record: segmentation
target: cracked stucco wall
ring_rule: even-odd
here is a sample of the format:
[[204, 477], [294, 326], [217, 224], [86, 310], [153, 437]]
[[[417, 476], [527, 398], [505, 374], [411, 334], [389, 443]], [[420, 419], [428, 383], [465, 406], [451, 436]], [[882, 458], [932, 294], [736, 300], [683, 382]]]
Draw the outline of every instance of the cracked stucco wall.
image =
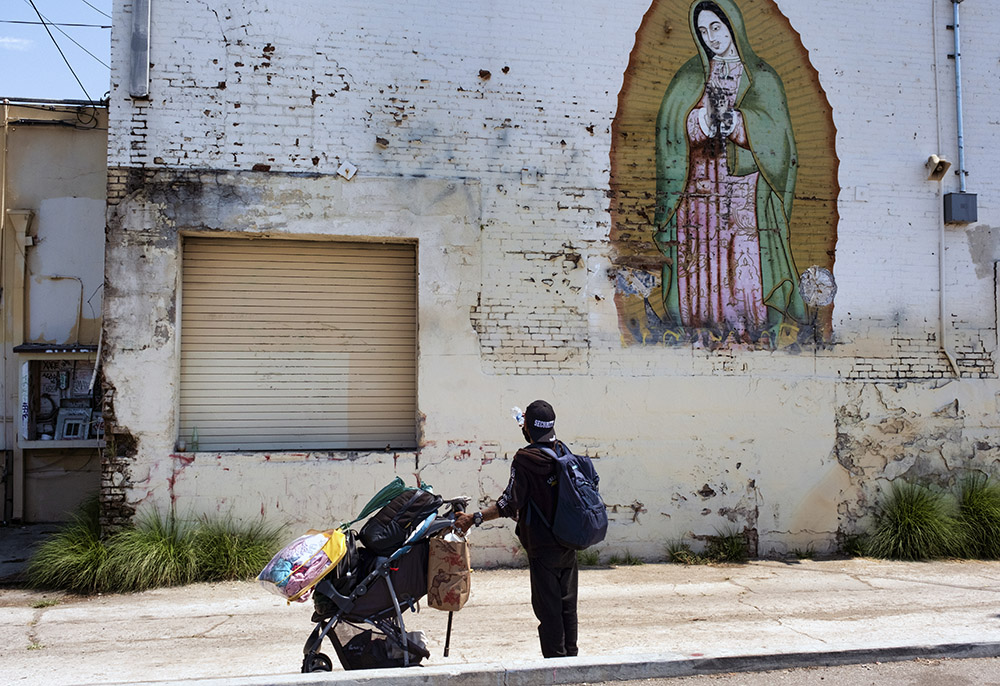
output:
[[[880, 493], [894, 477], [955, 481], [967, 468], [997, 473], [996, 262], [1000, 257], [1000, 182], [981, 172], [996, 167], [1000, 141], [990, 48], [1000, 42], [996, 9], [979, 2], [963, 4], [963, 67], [969, 94], [965, 133], [980, 222], [941, 229], [941, 195], [955, 184], [927, 182], [923, 162], [931, 152], [950, 155], [955, 126], [946, 11], [893, 0], [886, 7], [900, 16], [890, 43], [862, 0], [831, 3], [772, 2], [799, 34], [832, 108], [840, 167], [832, 345], [782, 352], [624, 346], [620, 335], [610, 241], [610, 137], [623, 75], [649, 2], [578, 3], [569, 18], [560, 6], [516, 2], [503, 12], [471, 4], [407, 2], [389, 12], [371, 3], [349, 0], [331, 14], [319, 0], [287, 5], [267, 0], [161, 0], [153, 5], [150, 99], [127, 98], [129, 2], [117, 3], [113, 53], [104, 363], [113, 425], [124, 440], [106, 478], [125, 518], [133, 508], [175, 505], [184, 516], [210, 512], [279, 519], [296, 529], [327, 526], [347, 518], [396, 473], [412, 484], [415, 473], [445, 495], [466, 494], [485, 504], [502, 492], [519, 439], [508, 409], [543, 396], [557, 407], [559, 437], [595, 458], [613, 524], [603, 551], [661, 557], [665, 542], [682, 537], [702, 538], [728, 526], [745, 533], [759, 555], [812, 547], [822, 553], [869, 521]], [[185, 235], [417, 240], [418, 250], [420, 446], [407, 453], [176, 453], [179, 244]], [[475, 534], [477, 563], [512, 562], [519, 556], [510, 523], [491, 523]], [[336, 173], [348, 161], [359, 170], [350, 182]], [[885, 69], [869, 68], [875, 49]]]
[[980, 473], [995, 476], [1000, 472], [1000, 448], [998, 444], [997, 391], [995, 385], [949, 381], [932, 385], [914, 384], [846, 384], [838, 388], [837, 432], [835, 454], [849, 476], [853, 501], [845, 501], [839, 505], [843, 533], [855, 533], [869, 523], [873, 505], [894, 479], [902, 479], [935, 485], [946, 489], [954, 486], [965, 474]]

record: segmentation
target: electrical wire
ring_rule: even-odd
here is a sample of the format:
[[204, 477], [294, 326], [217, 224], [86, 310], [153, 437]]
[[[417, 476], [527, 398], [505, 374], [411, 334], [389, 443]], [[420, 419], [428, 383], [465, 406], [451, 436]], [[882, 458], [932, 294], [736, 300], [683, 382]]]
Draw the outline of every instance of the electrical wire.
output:
[[60, 32], [87, 54], [106, 68], [110, 70], [110, 66], [78, 42], [71, 36], [59, 27], [59, 25], [50, 23], [51, 25], [56, 27]]
[[96, 7], [86, 0], [80, 0], [85, 4], [99, 13], [108, 18], [112, 19], [111, 15], [107, 14], [102, 10]]
[[58, 27], [60, 26], [73, 27], [109, 29], [113, 27], [109, 25], [81, 24], [82, 23], [58, 23], [42, 21], [10, 20], [0, 20], [0, 23], [8, 24], [27, 25], [46, 25], [46, 24]]
[[[59, 111], [67, 105], [75, 105], [79, 107], [93, 108], [97, 107], [91, 101], [75, 100], [58, 100], [32, 101], [28, 99], [4, 98], [4, 102], [22, 109], [28, 109], [49, 112], [54, 112]], [[53, 104], [35, 104], [44, 102]]]
[[[11, 126], [66, 126], [82, 131], [90, 131], [94, 130], [107, 131], [107, 127], [101, 127], [98, 115], [99, 108], [96, 104], [88, 106], [79, 106], [74, 109], [75, 122], [63, 119], [32, 119], [23, 117], [8, 120]], [[16, 104], [18, 108], [50, 112], [60, 111], [55, 107], [50, 106], [46, 107]]]
[[[86, 96], [88, 100], [94, 101], [89, 94], [56, 40], [49, 29], [47, 23], [45, 23], [44, 28], [63, 59], [67, 66]], [[27, 3], [30, 4], [38, 16], [41, 21], [46, 22], [35, 5], [34, 0], [26, 0]]]
[[[76, 115], [77, 121], [82, 125], [76, 128], [91, 129], [97, 129], [99, 123], [97, 113], [97, 108], [93, 107], [85, 108], [81, 107], [76, 110]], [[84, 111], [89, 109], [89, 113], [84, 118]]]
[[[42, 20], [50, 26], [54, 26], [61, 33], [83, 51], [110, 71], [110, 66], [91, 52], [60, 27], [60, 26], [81, 27], [85, 27], [90, 26], [98, 28], [112, 28], [109, 26], [101, 26], [82, 24], [66, 24], [53, 22], [39, 12], [36, 7], [36, 12]], [[36, 25], [40, 22], [29, 22]], [[30, 3], [34, 7], [33, 3]]]
[[99, 291], [103, 289], [104, 285], [102, 282], [93, 292], [89, 298], [85, 302], [89, 307], [94, 319], [98, 318], [97, 312], [94, 309], [92, 301]]

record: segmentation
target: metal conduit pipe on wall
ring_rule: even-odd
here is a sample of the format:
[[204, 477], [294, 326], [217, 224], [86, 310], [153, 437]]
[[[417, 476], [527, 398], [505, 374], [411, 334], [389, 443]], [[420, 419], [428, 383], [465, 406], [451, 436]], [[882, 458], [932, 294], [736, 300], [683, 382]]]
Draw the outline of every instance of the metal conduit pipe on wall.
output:
[[[938, 334], [940, 348], [956, 378], [962, 378], [947, 333], [947, 317], [946, 258], [945, 210], [942, 201], [939, 205], [939, 319]], [[965, 188], [964, 134], [960, 53], [959, 11], [958, 6], [963, 0], [952, 0], [953, 10], [953, 25], [947, 27], [954, 30], [954, 46], [957, 124], [957, 136], [959, 163], [958, 173], [963, 193]], [[937, 80], [938, 72], [938, 0], [932, 0], [932, 32], [933, 36], [936, 92], [940, 96], [940, 85]], [[942, 150], [940, 113], [941, 115], [940, 97], [937, 97], [937, 109], [938, 113], [937, 140], [937, 149]], [[942, 177], [939, 181], [939, 200], [943, 200]]]
[[957, 124], [958, 168], [957, 172], [960, 184], [960, 192], [966, 193], [966, 176], [964, 134], [963, 101], [961, 59], [960, 16], [959, 6], [963, 0], [952, 0], [953, 8], [954, 57], [955, 67], [956, 95]]

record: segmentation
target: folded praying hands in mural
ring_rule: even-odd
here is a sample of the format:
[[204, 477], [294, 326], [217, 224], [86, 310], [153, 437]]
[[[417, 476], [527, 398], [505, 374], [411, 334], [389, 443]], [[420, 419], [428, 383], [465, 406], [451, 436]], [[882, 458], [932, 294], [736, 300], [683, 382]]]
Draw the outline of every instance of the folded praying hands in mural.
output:
[[710, 82], [706, 87], [706, 106], [698, 110], [698, 120], [703, 133], [710, 138], [719, 137], [725, 138], [732, 134], [737, 127], [739, 113], [729, 107], [729, 94], [723, 87]]

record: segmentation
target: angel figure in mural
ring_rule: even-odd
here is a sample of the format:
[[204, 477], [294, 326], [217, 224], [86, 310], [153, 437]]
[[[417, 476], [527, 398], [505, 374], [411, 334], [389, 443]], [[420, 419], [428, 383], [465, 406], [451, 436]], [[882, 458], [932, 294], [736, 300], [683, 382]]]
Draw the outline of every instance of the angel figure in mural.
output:
[[696, 0], [689, 9], [689, 22], [698, 54], [677, 70], [663, 97], [656, 125], [657, 188], [654, 239], [665, 258], [662, 276], [662, 313], [657, 313], [667, 330], [687, 330], [696, 341], [700, 332], [710, 332], [720, 341], [770, 347], [806, 319], [790, 247], [789, 228], [797, 169], [796, 149], [783, 83], [775, 71], [752, 51], [740, 12], [734, 0]]

